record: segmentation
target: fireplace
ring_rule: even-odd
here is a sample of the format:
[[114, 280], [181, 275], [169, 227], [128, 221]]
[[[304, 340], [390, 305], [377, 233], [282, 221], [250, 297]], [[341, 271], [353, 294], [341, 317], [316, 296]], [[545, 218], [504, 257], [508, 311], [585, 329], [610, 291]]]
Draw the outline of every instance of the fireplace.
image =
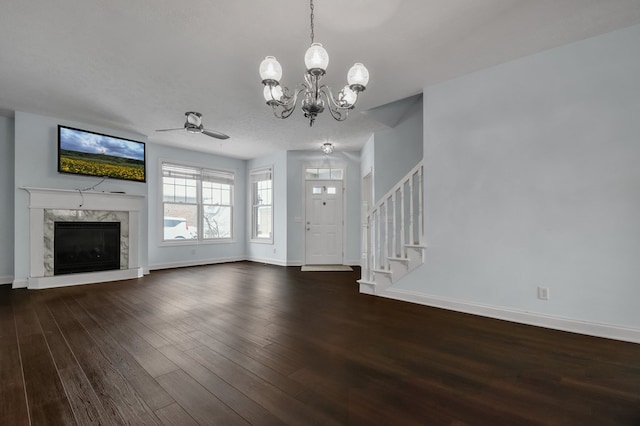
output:
[[[14, 288], [25, 287], [31, 289], [38, 289], [139, 278], [144, 274], [140, 263], [143, 237], [140, 221], [141, 211], [144, 205], [144, 196], [105, 192], [39, 188], [22, 188], [29, 192], [29, 234], [28, 239], [29, 261], [29, 276], [24, 280], [14, 280]], [[68, 242], [67, 232], [75, 233], [79, 232], [85, 235], [78, 237], [79, 242], [72, 242], [67, 255], [53, 254], [58, 249], [57, 244]], [[103, 265], [95, 266], [98, 259], [101, 264], [105, 252], [113, 252], [106, 256], [111, 259]], [[80, 242], [88, 245], [82, 249], [83, 255], [75, 252], [76, 246]], [[107, 227], [120, 226], [116, 229], [109, 231], [99, 230], [103, 225]], [[73, 227], [63, 231], [54, 229], [64, 222], [63, 227]], [[88, 231], [79, 231], [77, 227], [83, 228], [86, 226], [94, 227]], [[94, 236], [104, 231], [108, 234], [101, 237]], [[60, 269], [60, 260], [68, 264]], [[57, 236], [56, 232], [63, 232], [62, 236]]]
[[120, 222], [54, 222], [54, 275], [113, 270], [120, 269]]

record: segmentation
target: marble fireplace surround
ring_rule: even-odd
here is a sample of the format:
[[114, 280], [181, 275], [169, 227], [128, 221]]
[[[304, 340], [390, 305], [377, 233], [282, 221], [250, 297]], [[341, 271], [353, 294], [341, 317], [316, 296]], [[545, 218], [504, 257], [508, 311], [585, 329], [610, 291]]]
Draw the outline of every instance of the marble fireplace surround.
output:
[[[137, 278], [143, 276], [139, 256], [140, 239], [139, 218], [144, 196], [117, 193], [38, 188], [22, 188], [29, 192], [29, 212], [30, 234], [29, 238], [30, 270], [27, 288], [32, 289], [39, 289]], [[117, 270], [61, 275], [53, 276], [53, 225], [54, 221], [116, 221], [121, 223], [121, 268]]]

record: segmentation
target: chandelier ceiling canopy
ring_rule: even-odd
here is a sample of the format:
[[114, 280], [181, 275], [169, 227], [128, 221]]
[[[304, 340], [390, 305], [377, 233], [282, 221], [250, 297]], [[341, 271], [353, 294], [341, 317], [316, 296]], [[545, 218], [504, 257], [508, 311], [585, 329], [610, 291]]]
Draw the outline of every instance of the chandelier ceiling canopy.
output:
[[328, 142], [321, 145], [321, 150], [324, 154], [328, 155], [334, 152], [334, 147], [332, 143], [331, 143]]
[[329, 62], [328, 52], [323, 48], [322, 44], [314, 42], [314, 7], [313, 0], [310, 0], [310, 12], [311, 44], [305, 54], [304, 59], [307, 70], [304, 76], [304, 82], [299, 84], [292, 92], [279, 84], [282, 77], [282, 67], [275, 57], [267, 56], [260, 65], [259, 70], [264, 87], [263, 94], [267, 104], [272, 107], [275, 117], [283, 119], [288, 118], [296, 108], [298, 99], [302, 99], [302, 110], [312, 126], [318, 114], [322, 113], [326, 106], [334, 119], [341, 121], [345, 120], [351, 110], [355, 108], [360, 93], [365, 90], [369, 80], [369, 73], [366, 67], [361, 63], [355, 63], [349, 70], [347, 74], [347, 84], [334, 96], [330, 88], [320, 82], [326, 72]]

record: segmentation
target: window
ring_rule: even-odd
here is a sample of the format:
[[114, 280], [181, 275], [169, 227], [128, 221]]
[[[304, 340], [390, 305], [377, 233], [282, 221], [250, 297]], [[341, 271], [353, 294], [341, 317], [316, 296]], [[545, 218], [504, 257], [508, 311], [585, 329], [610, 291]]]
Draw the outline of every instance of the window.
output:
[[306, 168], [305, 175], [306, 180], [343, 180], [343, 169], [327, 168]]
[[267, 168], [258, 170], [251, 171], [250, 182], [251, 202], [252, 206], [251, 215], [251, 239], [254, 241], [273, 242], [273, 189], [272, 168]]
[[230, 172], [206, 169], [167, 163], [162, 163], [162, 175], [163, 183], [162, 192], [164, 227], [163, 241], [196, 240], [221, 240], [233, 238], [233, 202], [234, 174]]

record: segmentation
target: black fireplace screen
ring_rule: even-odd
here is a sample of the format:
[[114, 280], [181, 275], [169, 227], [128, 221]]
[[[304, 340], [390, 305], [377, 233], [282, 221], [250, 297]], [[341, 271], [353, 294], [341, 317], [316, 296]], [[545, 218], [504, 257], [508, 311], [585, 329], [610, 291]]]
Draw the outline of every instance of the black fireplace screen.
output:
[[90, 272], [120, 269], [120, 222], [54, 222], [54, 275], [59, 275], [86, 272]]

